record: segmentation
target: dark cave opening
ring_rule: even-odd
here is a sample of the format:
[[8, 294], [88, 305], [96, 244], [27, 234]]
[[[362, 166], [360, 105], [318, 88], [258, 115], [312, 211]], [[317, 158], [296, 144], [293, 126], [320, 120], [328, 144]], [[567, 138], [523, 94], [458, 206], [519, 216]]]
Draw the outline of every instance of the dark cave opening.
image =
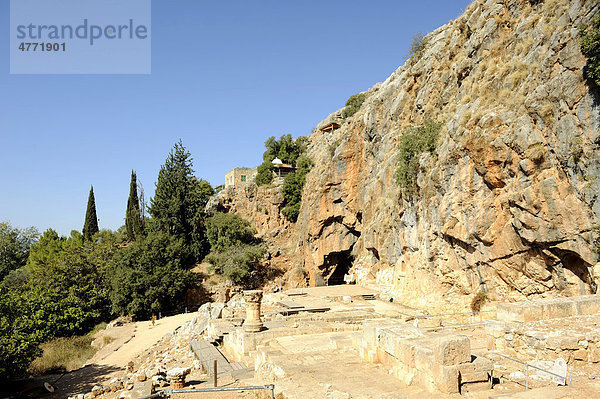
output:
[[564, 269], [569, 270], [573, 275], [577, 277], [579, 282], [578, 293], [580, 295], [584, 295], [597, 292], [597, 288], [590, 273], [589, 265], [577, 254], [573, 252], [565, 250], [561, 250], [553, 248], [549, 250], [555, 255], [560, 258], [560, 263], [553, 266], [558, 275], [555, 283], [558, 289], [565, 289], [566, 278], [564, 273]]
[[326, 273], [326, 285], [338, 285], [345, 284], [344, 277], [348, 272], [352, 265], [354, 258], [351, 254], [351, 249], [345, 251], [333, 252], [325, 256], [325, 261], [324, 266]]

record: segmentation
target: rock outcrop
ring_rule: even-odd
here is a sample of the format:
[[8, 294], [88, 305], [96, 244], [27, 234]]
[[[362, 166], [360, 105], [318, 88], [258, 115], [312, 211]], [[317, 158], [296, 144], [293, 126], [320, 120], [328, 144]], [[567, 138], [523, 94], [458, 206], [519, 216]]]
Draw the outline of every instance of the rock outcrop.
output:
[[[594, 267], [598, 261], [595, 227], [600, 223], [600, 128], [598, 102], [583, 78], [582, 69], [586, 61], [580, 51], [578, 25], [588, 22], [599, 7], [595, 1], [573, 0], [475, 0], [462, 16], [429, 34], [423, 53], [412, 57], [386, 80], [365, 92], [367, 98], [358, 112], [344, 121], [336, 111], [318, 125], [311, 136], [308, 154], [315, 164], [306, 180], [299, 220], [294, 226], [276, 214], [282, 197], [267, 197], [253, 203], [264, 188], [253, 188], [229, 208], [264, 210], [251, 215], [262, 232], [285, 229], [294, 243], [292, 251], [314, 284], [338, 282], [344, 274], [351, 273], [359, 284], [375, 284], [417, 306], [445, 299], [455, 294], [465, 300], [482, 289], [493, 297], [513, 300], [531, 296], [577, 295], [596, 292]], [[422, 125], [428, 119], [443, 123], [435, 154], [425, 153], [419, 157], [418, 192], [412, 196], [403, 195], [394, 177], [398, 162], [398, 142], [408, 127]], [[338, 130], [324, 132], [319, 129], [334, 120], [342, 124]]]

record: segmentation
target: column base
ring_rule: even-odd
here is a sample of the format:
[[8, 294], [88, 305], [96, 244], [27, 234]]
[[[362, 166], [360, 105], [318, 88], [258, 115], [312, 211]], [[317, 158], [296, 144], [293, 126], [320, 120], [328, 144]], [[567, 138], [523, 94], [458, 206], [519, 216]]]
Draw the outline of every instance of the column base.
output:
[[258, 322], [244, 322], [243, 327], [244, 331], [247, 332], [260, 332], [263, 328], [263, 323]]

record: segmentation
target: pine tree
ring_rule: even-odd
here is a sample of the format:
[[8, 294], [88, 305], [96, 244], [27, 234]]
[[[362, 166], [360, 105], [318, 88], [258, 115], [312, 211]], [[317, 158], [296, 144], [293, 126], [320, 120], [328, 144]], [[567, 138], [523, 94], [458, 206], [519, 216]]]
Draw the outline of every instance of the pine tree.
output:
[[157, 230], [162, 231], [183, 240], [192, 251], [196, 259], [201, 259], [208, 249], [208, 242], [205, 236], [203, 209], [208, 199], [214, 192], [209, 183], [203, 180], [198, 180], [193, 174], [191, 154], [185, 148], [180, 140], [173, 148], [159, 172], [155, 193], [150, 205], [149, 212], [152, 218], [153, 225]]
[[99, 232], [98, 222], [96, 210], [94, 194], [92, 185], [89, 195], [84, 225], [83, 230], [83, 240], [91, 241], [94, 234]]
[[132, 170], [129, 196], [127, 204], [125, 225], [128, 239], [132, 242], [143, 235], [143, 226], [140, 208], [140, 202], [138, 197], [137, 184], [137, 179], [135, 171]]

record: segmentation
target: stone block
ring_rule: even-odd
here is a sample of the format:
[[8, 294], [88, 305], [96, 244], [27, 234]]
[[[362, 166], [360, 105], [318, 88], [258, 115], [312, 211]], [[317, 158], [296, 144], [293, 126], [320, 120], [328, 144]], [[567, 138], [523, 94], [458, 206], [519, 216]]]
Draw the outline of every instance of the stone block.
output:
[[565, 350], [563, 349], [574, 350], [579, 349], [578, 341], [577, 337], [562, 337], [559, 344], [561, 349]]
[[524, 322], [523, 313], [523, 308], [520, 303], [501, 303], [497, 305], [497, 320], [505, 322]]
[[583, 349], [578, 349], [580, 350], [575, 350], [573, 353], [573, 357], [575, 360], [582, 361], [587, 361], [588, 359], [588, 353], [587, 351]]
[[399, 360], [409, 367], [414, 367], [415, 363], [415, 343], [411, 340], [403, 340], [398, 342]]
[[472, 392], [486, 391], [491, 389], [491, 381], [482, 381], [484, 382], [480, 382], [466, 383], [461, 385], [461, 394]]
[[436, 363], [445, 366], [453, 365], [470, 362], [471, 358], [470, 341], [468, 337], [464, 335], [442, 335], [434, 341], [434, 355]]
[[414, 346], [414, 359], [415, 369], [421, 370], [425, 372], [430, 373], [434, 366], [434, 361], [433, 350], [429, 348], [421, 346]]
[[150, 381], [147, 381], [143, 382], [137, 382], [132, 389], [131, 394], [131, 399], [139, 399], [148, 396], [152, 394], [152, 382]]
[[524, 322], [536, 321], [544, 319], [543, 306], [537, 303], [534, 302], [525, 304], [522, 308], [522, 317]]
[[[552, 302], [544, 303], [542, 306], [543, 319], [547, 319], [562, 318], [574, 316], [578, 313], [575, 305], [575, 301], [567, 299], [560, 299]], [[532, 319], [535, 320], [541, 320], [539, 319]]]
[[437, 390], [443, 393], [459, 393], [459, 374], [458, 370], [456, 366], [451, 366], [437, 365], [434, 368], [433, 378], [435, 382]]
[[390, 355], [397, 358], [396, 348], [397, 336], [388, 329], [384, 329], [380, 331], [379, 340], [379, 347]]
[[600, 348], [594, 345], [589, 348], [589, 356], [588, 360], [593, 363], [597, 363], [600, 362]]
[[489, 320], [485, 322], [485, 329], [486, 335], [496, 338], [500, 338], [501, 337], [505, 334], [506, 324], [505, 322], [493, 320]]
[[597, 296], [584, 296], [582, 297], [578, 297], [575, 303], [577, 315], [589, 315], [596, 314], [600, 313], [600, 298]]
[[493, 364], [491, 360], [482, 357], [478, 357], [472, 356], [473, 360], [469, 363], [464, 363], [457, 366], [460, 376], [461, 383], [466, 383], [488, 381], [490, 375], [493, 368]]

